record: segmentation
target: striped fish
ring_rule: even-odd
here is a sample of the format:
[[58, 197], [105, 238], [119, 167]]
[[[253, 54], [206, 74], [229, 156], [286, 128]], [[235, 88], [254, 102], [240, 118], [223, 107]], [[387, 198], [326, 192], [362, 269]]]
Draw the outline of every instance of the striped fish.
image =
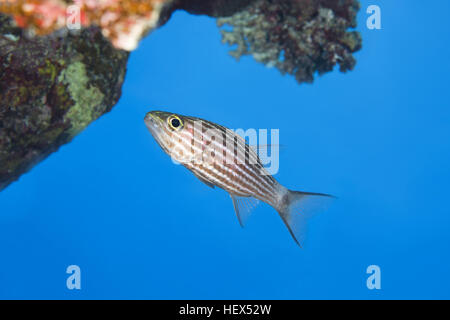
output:
[[153, 111], [146, 114], [144, 121], [147, 127], [161, 148], [177, 162], [182, 164], [188, 169], [200, 180], [212, 188], [216, 186], [228, 192], [231, 197], [239, 223], [243, 226], [252, 209], [259, 200], [272, 206], [279, 214], [298, 246], [303, 241], [305, 230], [305, 220], [315, 211], [323, 206], [324, 200], [334, 198], [327, 194], [292, 191], [279, 184], [267, 171], [262, 164], [255, 150], [246, 143], [245, 139], [225, 127], [199, 118], [181, 115], [160, 111]]

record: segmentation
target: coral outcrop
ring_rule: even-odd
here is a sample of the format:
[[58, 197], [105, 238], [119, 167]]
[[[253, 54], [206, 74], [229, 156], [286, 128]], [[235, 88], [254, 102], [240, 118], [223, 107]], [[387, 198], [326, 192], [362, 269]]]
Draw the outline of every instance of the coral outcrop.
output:
[[100, 29], [92, 27], [83, 30], [77, 35], [52, 36], [25, 38], [21, 29], [13, 26], [10, 19], [0, 14], [0, 190], [16, 179], [39, 161], [63, 144], [68, 142], [91, 122], [110, 110], [119, 99], [125, 74], [128, 53], [114, 48], [102, 35]]
[[159, 20], [160, 13], [164, 5], [172, 0], [103, 0], [99, 1], [91, 0], [75, 0], [71, 1], [59, 0], [0, 0], [0, 12], [12, 15], [18, 26], [38, 35], [45, 35], [69, 26], [86, 26], [95, 25], [100, 27], [103, 35], [109, 39], [116, 48], [130, 51], [135, 49], [140, 39], [148, 32], [155, 28]]
[[222, 29], [223, 42], [236, 46], [236, 49], [229, 53], [237, 59], [244, 55], [251, 55], [257, 60], [270, 67], [276, 67], [283, 73], [294, 75], [299, 83], [305, 82], [312, 83], [316, 72], [320, 74], [331, 71], [337, 63], [340, 67], [340, 71], [345, 72], [354, 68], [356, 61], [352, 54], [361, 48], [361, 38], [358, 32], [347, 30], [356, 27], [356, 14], [359, 8], [359, 3], [354, 0], [325, 0], [321, 1], [305, 0], [295, 0], [291, 1], [279, 0], [268, 1], [264, 0], [253, 1], [245, 10], [236, 13], [229, 17], [221, 18], [217, 21], [220, 27], [227, 26], [233, 28], [229, 31], [227, 27]]

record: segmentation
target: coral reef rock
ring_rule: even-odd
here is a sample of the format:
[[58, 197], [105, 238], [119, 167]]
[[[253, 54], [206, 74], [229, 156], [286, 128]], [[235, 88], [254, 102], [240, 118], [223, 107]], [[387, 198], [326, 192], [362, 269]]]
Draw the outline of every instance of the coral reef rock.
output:
[[0, 0], [0, 12], [12, 15], [17, 25], [23, 28], [27, 28], [29, 32], [41, 35], [48, 34], [66, 27], [80, 28], [82, 26], [96, 25], [100, 27], [103, 35], [109, 39], [116, 48], [130, 51], [135, 49], [140, 39], [148, 32], [157, 27], [161, 10], [171, 0], [104, 0], [100, 1], [90, 0], [75, 0], [71, 1], [57, 0]]
[[236, 50], [231, 51], [231, 55], [238, 59], [242, 56], [250, 54], [257, 60], [270, 67], [277, 67], [283, 74], [287, 73], [294, 75], [298, 82], [313, 82], [315, 72], [321, 74], [331, 71], [337, 63], [340, 67], [340, 71], [345, 72], [354, 68], [356, 61], [352, 54], [361, 48], [361, 37], [357, 31], [347, 31], [347, 28], [356, 28], [356, 14], [359, 9], [359, 3], [355, 0], [294, 0], [290, 1], [282, 0], [258, 0], [253, 2], [243, 10], [228, 17], [218, 19], [219, 27], [227, 26], [232, 28], [222, 28], [223, 42], [237, 46]]
[[25, 38], [21, 29], [12, 26], [10, 18], [0, 15], [0, 190], [16, 179], [35, 164], [63, 144], [69, 141], [92, 121], [111, 109], [120, 97], [122, 84], [125, 74], [128, 53], [114, 48], [102, 35], [100, 29], [93, 27], [82, 30], [79, 35], [49, 36], [30, 39]]

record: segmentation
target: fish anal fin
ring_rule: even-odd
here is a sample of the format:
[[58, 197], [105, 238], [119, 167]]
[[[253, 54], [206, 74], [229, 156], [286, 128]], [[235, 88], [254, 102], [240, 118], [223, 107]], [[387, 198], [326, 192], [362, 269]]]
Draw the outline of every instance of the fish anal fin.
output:
[[244, 197], [231, 194], [230, 195], [232, 199], [236, 215], [241, 226], [242, 227], [244, 227], [248, 218], [253, 210], [258, 204], [259, 200], [256, 199], [251, 197]]

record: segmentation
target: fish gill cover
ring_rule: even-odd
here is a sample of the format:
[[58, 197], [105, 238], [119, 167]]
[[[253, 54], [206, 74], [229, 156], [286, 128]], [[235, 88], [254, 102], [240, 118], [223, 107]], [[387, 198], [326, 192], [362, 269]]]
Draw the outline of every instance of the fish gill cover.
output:
[[[237, 46], [229, 53], [237, 59], [244, 55], [250, 55], [267, 66], [278, 68], [281, 72], [293, 75], [299, 83], [312, 82], [316, 73], [321, 74], [331, 71], [338, 63], [342, 72], [352, 70], [356, 62], [352, 54], [361, 48], [361, 38], [358, 32], [350, 30], [356, 27], [356, 15], [360, 5], [357, 0], [127, 0], [72, 0], [0, 0], [0, 191], [41, 160], [69, 141], [90, 123], [111, 109], [119, 100], [124, 79], [129, 52], [136, 48], [140, 39], [151, 31], [167, 22], [174, 10], [184, 10], [194, 14], [202, 14], [217, 18], [217, 22], [221, 30], [223, 42]], [[71, 8], [79, 8], [79, 17], [80, 30], [68, 30], [66, 26]]]

